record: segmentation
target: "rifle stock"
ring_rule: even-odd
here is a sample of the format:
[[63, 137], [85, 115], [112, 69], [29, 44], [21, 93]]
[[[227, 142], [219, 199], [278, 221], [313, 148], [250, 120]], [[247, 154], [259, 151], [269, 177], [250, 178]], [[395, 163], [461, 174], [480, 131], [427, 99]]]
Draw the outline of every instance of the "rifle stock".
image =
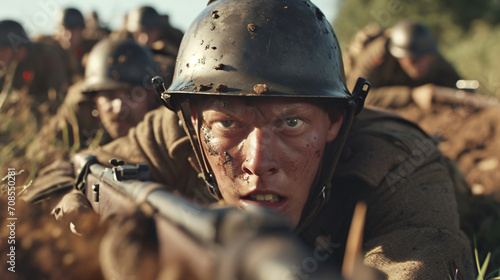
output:
[[[78, 155], [74, 158], [75, 171], [83, 181], [76, 186], [84, 192], [94, 210], [104, 218], [116, 213], [125, 213], [141, 204], [145, 203], [153, 208], [159, 246], [160, 265], [167, 265], [173, 263], [182, 263], [195, 279], [299, 279], [296, 269], [308, 256], [306, 248], [294, 236], [282, 216], [256, 206], [242, 211], [234, 207], [207, 209], [198, 208], [184, 199], [167, 191], [167, 186], [149, 181], [149, 173], [147, 165], [106, 167], [98, 163], [94, 156]], [[328, 274], [328, 279], [338, 275], [329, 270], [317, 269], [312, 279], [321, 279]]]

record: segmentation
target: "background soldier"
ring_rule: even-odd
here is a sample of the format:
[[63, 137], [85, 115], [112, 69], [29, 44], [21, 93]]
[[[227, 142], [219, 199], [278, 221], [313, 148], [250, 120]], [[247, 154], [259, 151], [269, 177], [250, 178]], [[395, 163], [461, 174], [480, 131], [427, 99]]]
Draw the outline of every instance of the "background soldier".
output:
[[4, 104], [7, 108], [10, 105], [14, 106], [18, 102], [28, 103], [33, 102], [32, 108], [38, 116], [44, 115], [46, 113], [54, 113], [63, 97], [70, 82], [66, 78], [66, 70], [61, 59], [55, 51], [49, 46], [43, 44], [31, 42], [23, 28], [18, 22], [10, 20], [2, 20], [0, 24], [0, 109]]
[[68, 73], [70, 80], [74, 83], [82, 78], [85, 70], [84, 63], [84, 58], [98, 41], [95, 39], [88, 39], [83, 36], [83, 32], [85, 28], [85, 21], [83, 15], [78, 9], [72, 8], [67, 8], [60, 11], [56, 18], [56, 33], [52, 36], [40, 36], [34, 40], [49, 44], [55, 47], [60, 52], [63, 57], [68, 69], [71, 70]]
[[154, 58], [158, 65], [158, 71], [163, 78], [168, 82], [172, 80], [175, 61], [180, 43], [183, 35], [181, 31], [171, 26], [167, 15], [161, 15], [153, 8], [149, 6], [143, 6], [128, 13], [125, 18], [124, 29], [117, 32], [111, 36], [122, 38], [125, 37], [131, 37], [139, 44], [149, 48], [154, 53]]
[[59, 109], [57, 113], [40, 132], [28, 150], [27, 156], [41, 163], [42, 168], [45, 164], [54, 161], [54, 157], [67, 156], [68, 152], [74, 152], [87, 147], [105, 144], [113, 139], [126, 135], [129, 129], [139, 123], [147, 112], [158, 106], [159, 102], [152, 91], [152, 87], [148, 82], [154, 74], [155, 64], [150, 51], [129, 39], [105, 39], [96, 45], [89, 55], [84, 80], [73, 85], [70, 89], [64, 103]]
[[410, 21], [401, 21], [391, 29], [384, 31], [373, 25], [367, 26], [355, 36], [347, 54], [347, 81], [349, 88], [353, 88], [357, 78], [361, 76], [369, 80], [373, 88], [367, 100], [368, 104], [389, 108], [401, 107], [413, 102], [425, 109], [430, 108], [433, 96], [441, 92], [456, 92], [456, 82], [461, 78], [456, 71], [442, 56], [438, 51], [437, 44], [429, 28], [422, 24]]

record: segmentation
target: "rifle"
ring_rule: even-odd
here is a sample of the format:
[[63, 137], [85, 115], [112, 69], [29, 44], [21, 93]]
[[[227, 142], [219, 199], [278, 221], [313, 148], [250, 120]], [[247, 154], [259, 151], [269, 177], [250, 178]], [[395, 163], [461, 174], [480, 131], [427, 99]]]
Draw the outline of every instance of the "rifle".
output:
[[440, 103], [456, 105], [462, 105], [470, 109], [482, 109], [499, 105], [498, 98], [481, 94], [475, 93], [479, 86], [479, 82], [474, 80], [458, 80], [457, 83], [457, 89], [447, 88], [441, 87], [435, 92], [434, 97], [435, 102]]
[[[167, 191], [167, 186], [149, 181], [149, 170], [147, 165], [141, 164], [130, 166], [114, 160], [114, 167], [109, 168], [102, 165], [97, 161], [95, 156], [77, 154], [73, 159], [77, 176], [77, 188], [83, 191], [95, 211], [103, 217], [108, 217], [114, 213], [119, 213], [145, 203], [153, 208], [159, 247], [160, 266], [181, 260], [185, 264], [196, 279], [299, 279], [297, 269], [310, 255], [303, 244], [296, 239], [282, 216], [257, 206], [249, 207], [243, 211], [233, 207], [206, 209], [197, 208], [186, 200]], [[335, 272], [319, 268], [309, 279], [341, 279]]]

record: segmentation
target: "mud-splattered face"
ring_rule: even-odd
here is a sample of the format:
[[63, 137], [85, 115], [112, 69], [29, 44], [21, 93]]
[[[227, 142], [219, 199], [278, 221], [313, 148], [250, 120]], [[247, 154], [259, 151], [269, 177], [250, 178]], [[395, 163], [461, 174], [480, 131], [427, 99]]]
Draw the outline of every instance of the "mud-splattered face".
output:
[[320, 165], [326, 143], [335, 140], [343, 119], [339, 113], [334, 122], [323, 109], [313, 104], [295, 99], [246, 99], [241, 97], [219, 98], [213, 97], [196, 106], [197, 116], [193, 113], [192, 122], [196, 128], [201, 121], [200, 137], [205, 154], [217, 180], [218, 185], [225, 201], [230, 204], [241, 206], [252, 204], [268, 207], [286, 214], [289, 218], [293, 227], [297, 225], [309, 194], [310, 189]]

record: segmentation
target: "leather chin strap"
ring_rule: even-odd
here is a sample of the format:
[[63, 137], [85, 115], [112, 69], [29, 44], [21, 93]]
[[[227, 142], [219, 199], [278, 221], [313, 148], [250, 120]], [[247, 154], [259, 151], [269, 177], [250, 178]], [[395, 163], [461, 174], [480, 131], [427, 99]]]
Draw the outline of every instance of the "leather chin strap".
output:
[[321, 171], [319, 172], [311, 190], [307, 201], [298, 224], [295, 230], [296, 233], [299, 233], [306, 229], [308, 226], [314, 219], [323, 206], [329, 201], [332, 189], [333, 178], [337, 163], [348, 135], [351, 125], [355, 115], [355, 112], [353, 108], [348, 108], [344, 114], [344, 121], [335, 140], [326, 144], [323, 159]]
[[191, 112], [189, 105], [187, 100], [178, 107], [182, 107], [182, 109], [177, 111], [178, 116], [182, 120], [184, 129], [189, 139], [201, 171], [202, 172], [199, 177], [203, 179], [211, 195], [218, 200], [222, 200], [222, 196], [219, 189], [214, 175], [207, 160], [200, 140], [200, 136], [201, 122], [198, 122], [198, 126], [196, 128], [191, 124], [190, 114], [186, 114], [182, 112]]
[[298, 224], [295, 230], [296, 233], [300, 233], [308, 227], [325, 204], [329, 201], [332, 190], [333, 178], [339, 158], [341, 154], [355, 116], [360, 113], [364, 105], [364, 102], [371, 86], [366, 79], [359, 77], [353, 90], [352, 97], [348, 102], [344, 114], [344, 120], [340, 130], [336, 139], [325, 146], [325, 151], [323, 156], [322, 169], [312, 188]]

